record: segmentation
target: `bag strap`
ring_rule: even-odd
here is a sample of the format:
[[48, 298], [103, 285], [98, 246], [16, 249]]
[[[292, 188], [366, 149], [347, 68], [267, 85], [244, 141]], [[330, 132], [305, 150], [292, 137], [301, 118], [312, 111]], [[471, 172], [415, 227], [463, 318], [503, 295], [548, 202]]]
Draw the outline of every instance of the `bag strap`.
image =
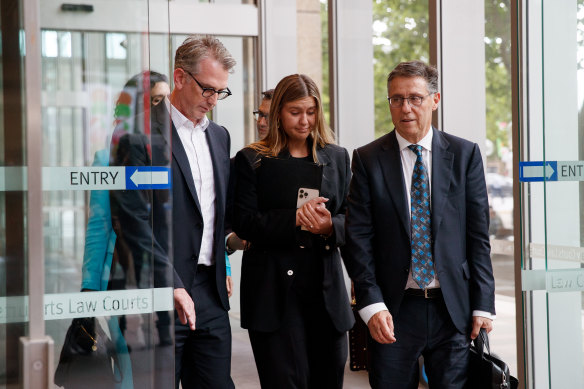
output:
[[483, 328], [481, 328], [479, 334], [476, 339], [473, 340], [475, 347], [481, 358], [482, 359], [486, 349], [487, 356], [488, 355], [490, 355], [490, 349], [488, 337], [486, 330]]

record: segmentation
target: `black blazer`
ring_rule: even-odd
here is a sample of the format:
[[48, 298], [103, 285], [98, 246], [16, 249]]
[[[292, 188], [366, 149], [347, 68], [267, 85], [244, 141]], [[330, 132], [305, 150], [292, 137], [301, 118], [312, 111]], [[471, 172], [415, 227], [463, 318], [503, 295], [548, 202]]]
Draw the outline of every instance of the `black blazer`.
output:
[[[136, 166], [144, 165], [163, 166], [171, 166], [172, 191], [164, 190], [142, 191], [112, 191], [112, 215], [119, 219], [125, 220], [122, 231], [125, 236], [123, 242], [130, 247], [134, 258], [153, 257], [155, 263], [165, 264], [165, 275], [170, 274], [172, 281], [166, 279], [164, 284], [176, 288], [184, 288], [191, 294], [199, 255], [203, 229], [203, 220], [187, 156], [165, 104], [157, 104], [150, 112], [151, 141], [143, 134], [122, 134], [117, 137], [120, 145], [112, 164]], [[216, 281], [218, 293], [224, 309], [229, 310], [229, 305], [225, 281], [226, 273], [224, 253], [224, 225], [226, 196], [229, 177], [229, 161], [230, 137], [226, 129], [210, 121], [206, 134], [212, 158], [215, 184], [215, 217], [213, 254], [216, 266]], [[168, 259], [169, 243], [172, 237], [172, 258]], [[155, 274], [154, 283], [161, 287]], [[169, 273], [168, 269], [171, 263], [175, 266]], [[172, 215], [168, 212], [172, 207]]]
[[[488, 232], [489, 216], [488, 201], [482, 160], [478, 145], [457, 137], [433, 129], [432, 152], [432, 174], [431, 191], [433, 252], [436, 270], [448, 311], [457, 329], [464, 333], [469, 331], [473, 309], [494, 313], [494, 281], [490, 256], [490, 246]], [[346, 224], [347, 243], [343, 250], [343, 257], [349, 273], [354, 282], [358, 309], [374, 303], [385, 302], [392, 316], [398, 317], [410, 268], [410, 220], [399, 147], [394, 131], [354, 151], [352, 168], [353, 174], [348, 201]]]
[[[235, 157], [236, 186], [234, 201], [234, 229], [238, 236], [251, 242], [251, 248], [243, 253], [241, 287], [241, 324], [243, 328], [259, 331], [276, 331], [282, 323], [288, 294], [296, 273], [298, 255], [302, 255], [302, 251], [299, 247], [303, 241], [301, 229], [295, 226], [295, 209], [277, 209], [261, 212], [258, 209], [256, 186], [257, 182], [256, 170], [260, 156], [251, 148], [244, 148]], [[326, 309], [338, 331], [343, 332], [351, 328], [354, 322], [346, 290], [338, 248], [345, 243], [344, 224], [347, 192], [350, 178], [350, 165], [348, 153], [345, 149], [335, 145], [328, 145], [317, 150], [318, 162], [323, 165], [323, 176], [321, 186], [321, 195], [329, 199], [326, 205], [332, 216], [333, 232], [329, 238], [316, 237], [312, 239], [314, 249], [323, 262], [324, 274], [322, 285], [322, 291]], [[279, 156], [284, 158], [290, 155], [285, 151]]]

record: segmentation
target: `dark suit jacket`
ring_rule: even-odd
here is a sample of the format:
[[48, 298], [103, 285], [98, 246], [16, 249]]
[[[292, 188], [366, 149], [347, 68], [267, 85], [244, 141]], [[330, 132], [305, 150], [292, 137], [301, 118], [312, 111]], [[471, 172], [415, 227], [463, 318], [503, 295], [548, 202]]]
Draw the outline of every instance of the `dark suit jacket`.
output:
[[[436, 271], [449, 314], [458, 330], [464, 333], [469, 331], [473, 309], [494, 313], [494, 282], [490, 257], [490, 248], [488, 232], [489, 216], [488, 201], [481, 154], [478, 145], [457, 137], [433, 129], [431, 195], [433, 252]], [[399, 147], [394, 131], [369, 144], [355, 150], [353, 157], [353, 176], [350, 189], [346, 222], [347, 243], [342, 254], [348, 271], [355, 284], [357, 305], [359, 309], [374, 303], [385, 302], [392, 316], [398, 317], [410, 268], [410, 220]]]
[[[167, 269], [172, 262], [175, 271], [165, 270], [164, 274], [155, 275], [154, 282], [158, 287], [163, 285], [156, 279], [161, 277], [165, 279], [164, 285], [176, 288], [184, 288], [191, 294], [199, 255], [203, 230], [203, 220], [187, 156], [165, 104], [159, 104], [150, 111], [151, 140], [141, 133], [121, 134], [114, 138], [119, 140], [112, 165], [147, 166], [171, 166], [172, 191], [164, 190], [112, 191], [112, 216], [121, 221], [120, 226], [124, 236], [123, 243], [129, 246], [134, 258], [154, 258], [154, 263]], [[224, 225], [226, 196], [229, 177], [229, 160], [230, 138], [226, 129], [210, 121], [206, 134], [213, 163], [216, 196], [215, 205], [214, 247], [213, 252], [216, 268], [217, 290], [224, 309], [228, 311], [229, 305], [225, 281], [226, 273], [224, 254]], [[168, 258], [170, 235], [172, 239], [172, 258]], [[169, 282], [167, 274], [174, 280]], [[172, 218], [169, 211], [172, 207]]]
[[[258, 210], [256, 169], [260, 158], [256, 152], [249, 148], [244, 148], [235, 157], [236, 188], [234, 204], [234, 229], [238, 236], [251, 242], [251, 248], [243, 253], [241, 288], [241, 324], [243, 328], [259, 331], [276, 331], [282, 323], [287, 300], [296, 272], [298, 255], [302, 255], [299, 246], [305, 242], [307, 232], [301, 232], [299, 227], [295, 227], [295, 209], [274, 209], [262, 212]], [[332, 215], [333, 235], [327, 239], [312, 235], [311, 243], [319, 258], [323, 261], [324, 275], [322, 290], [326, 309], [338, 331], [343, 332], [351, 328], [354, 322], [349, 303], [343, 276], [340, 256], [337, 248], [345, 243], [344, 224], [347, 192], [350, 178], [349, 156], [345, 149], [334, 145], [328, 145], [317, 152], [319, 163], [323, 165], [323, 175], [320, 194], [330, 200], [325, 205]], [[279, 157], [288, 157], [290, 153], [284, 152]]]

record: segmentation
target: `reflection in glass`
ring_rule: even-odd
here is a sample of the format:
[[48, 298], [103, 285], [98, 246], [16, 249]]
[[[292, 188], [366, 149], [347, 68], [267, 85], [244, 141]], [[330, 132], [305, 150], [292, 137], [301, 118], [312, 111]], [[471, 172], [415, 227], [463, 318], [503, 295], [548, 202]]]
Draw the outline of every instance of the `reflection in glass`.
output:
[[[42, 31], [42, 86], [43, 165], [59, 167], [108, 166], [111, 160], [110, 147], [125, 134], [139, 133], [149, 137], [147, 122], [151, 101], [149, 86], [144, 94], [143, 88], [152, 78], [149, 72], [143, 74], [141, 62], [142, 34], [71, 31]], [[88, 191], [48, 191], [43, 193], [44, 201], [43, 209], [46, 271], [45, 293], [56, 293], [84, 291], [127, 290], [153, 287], [152, 260], [149, 256], [135, 256], [124, 250], [123, 237], [111, 215], [110, 192], [103, 190]], [[154, 313], [78, 319], [49, 320], [46, 324], [47, 332], [55, 341], [55, 359], [57, 367], [61, 354], [65, 357], [70, 347], [66, 337], [87, 331], [97, 342], [96, 347], [109, 342], [112, 356], [110, 369], [101, 370], [94, 354], [87, 368], [79, 368], [79, 356], [73, 363], [62, 363], [54, 380], [78, 378], [90, 383], [109, 370], [117, 388], [171, 387], [174, 379], [171, 325], [172, 319], [168, 311]], [[156, 48], [162, 53], [168, 52], [168, 41], [163, 38], [156, 41]], [[145, 190], [138, 195], [148, 197], [157, 191]], [[104, 384], [109, 380], [103, 377], [94, 384]], [[165, 367], [158, 363], [164, 354]], [[152, 245], [152, 231], [147, 235]], [[167, 86], [162, 97], [170, 91], [166, 81]]]
[[14, 169], [9, 173], [8, 168], [16, 169], [18, 175], [23, 176], [22, 169], [26, 164], [26, 140], [25, 121], [26, 99], [24, 93], [25, 81], [22, 45], [23, 31], [21, 10], [22, 6], [21, 1], [0, 2], [1, 37], [0, 52], [0, 167], [3, 171], [0, 194], [0, 387], [18, 385], [20, 364], [19, 351], [19, 337], [28, 335], [27, 313], [25, 299], [28, 293], [27, 276], [27, 229], [26, 225], [27, 215], [27, 192], [23, 190], [22, 181], [10, 190], [4, 187], [14, 176]]

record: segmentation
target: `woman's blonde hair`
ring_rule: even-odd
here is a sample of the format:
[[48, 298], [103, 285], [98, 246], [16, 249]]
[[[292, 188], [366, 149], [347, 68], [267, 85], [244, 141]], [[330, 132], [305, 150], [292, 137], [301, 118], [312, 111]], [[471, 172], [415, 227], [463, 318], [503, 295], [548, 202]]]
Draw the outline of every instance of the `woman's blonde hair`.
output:
[[262, 140], [254, 143], [248, 146], [260, 154], [266, 156], [278, 156], [282, 150], [286, 149], [288, 145], [288, 138], [280, 122], [280, 114], [283, 107], [286, 103], [298, 100], [307, 97], [313, 97], [315, 101], [317, 110], [315, 124], [308, 137], [312, 144], [312, 156], [315, 162], [318, 162], [316, 151], [318, 147], [323, 147], [327, 144], [334, 143], [334, 134], [326, 124], [324, 116], [320, 94], [317, 86], [311, 78], [302, 74], [293, 74], [282, 79], [276, 86], [270, 108], [268, 123], [269, 128], [267, 136]]

